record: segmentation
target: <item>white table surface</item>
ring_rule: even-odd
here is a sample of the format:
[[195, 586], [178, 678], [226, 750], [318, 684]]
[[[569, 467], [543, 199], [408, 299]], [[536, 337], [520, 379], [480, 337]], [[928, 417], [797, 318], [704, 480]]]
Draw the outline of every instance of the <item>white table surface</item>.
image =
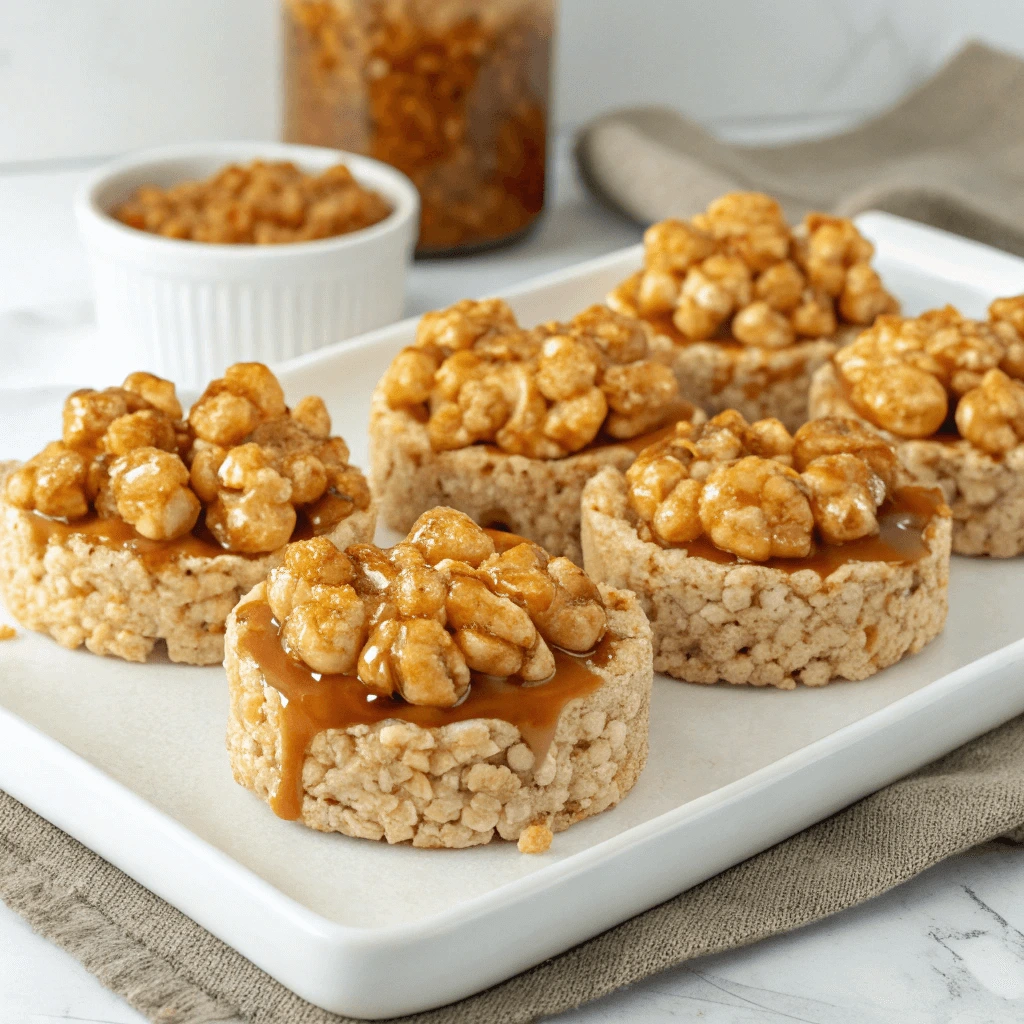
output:
[[[800, 1021], [822, 1024], [944, 1024], [987, 1024], [1024, 1019], [1024, 848], [999, 843], [958, 857], [870, 903], [793, 934], [773, 938], [752, 947], [695, 961], [557, 1019], [565, 1024], [607, 1024], [628, 1020], [659, 1022], [699, 1020], [705, 1024]], [[0, 175], [0, 404], [3, 388], [108, 382], [102, 374], [103, 351], [92, 327], [86, 267], [70, 213], [70, 196], [83, 171], [55, 168], [45, 172]], [[407, 308], [412, 313], [501, 287], [638, 241], [640, 230], [596, 206], [575, 181], [563, 146], [555, 163], [554, 200], [539, 230], [517, 247], [467, 259], [418, 263], [412, 271]], [[65, 1020], [136, 1024], [144, 1019], [91, 977], [77, 962], [36, 935], [13, 913], [0, 903], [0, 1024]]]

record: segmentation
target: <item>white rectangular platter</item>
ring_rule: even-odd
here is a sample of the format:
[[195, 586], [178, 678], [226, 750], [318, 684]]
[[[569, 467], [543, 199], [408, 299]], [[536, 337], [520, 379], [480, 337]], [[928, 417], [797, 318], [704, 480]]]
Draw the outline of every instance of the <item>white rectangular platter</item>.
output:
[[[701, 688], [658, 677], [654, 689], [650, 761], [636, 788], [619, 807], [558, 835], [549, 854], [528, 858], [504, 842], [465, 851], [423, 851], [316, 833], [274, 817], [265, 805], [233, 783], [224, 751], [226, 690], [222, 670], [179, 667], [162, 661], [140, 666], [64, 650], [45, 637], [22, 633], [0, 647], [0, 787], [71, 834], [224, 940], [298, 994], [327, 1009], [372, 1020], [434, 1007], [483, 989], [570, 947], [756, 853], [1024, 711], [1024, 608], [1021, 563], [954, 559], [948, 629], [925, 651], [867, 681], [785, 692], [723, 686]], [[880, 271], [911, 313], [950, 301], [979, 316], [992, 296], [1024, 292], [1024, 261], [893, 217], [867, 213], [858, 223], [877, 244]], [[281, 373], [289, 398], [322, 393], [358, 464], [365, 465], [367, 413], [371, 389], [393, 354], [413, 337], [414, 323], [409, 321], [291, 363]], [[636, 247], [516, 289], [507, 295], [524, 323], [573, 314], [639, 265]]]

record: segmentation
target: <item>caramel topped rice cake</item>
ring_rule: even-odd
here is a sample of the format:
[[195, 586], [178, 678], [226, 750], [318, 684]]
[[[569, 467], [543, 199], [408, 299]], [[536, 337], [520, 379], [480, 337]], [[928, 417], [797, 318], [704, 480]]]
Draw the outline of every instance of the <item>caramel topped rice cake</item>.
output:
[[1012, 557], [1024, 552], [1024, 297], [999, 298], [990, 305], [986, 321], [964, 317], [951, 305], [911, 318], [884, 316], [815, 374], [810, 397], [812, 414], [856, 416], [880, 431], [893, 444], [903, 469], [917, 483], [941, 488], [953, 514], [953, 551], [958, 554]]
[[644, 450], [625, 474], [608, 467], [587, 484], [583, 494], [582, 539], [586, 571], [598, 582], [635, 591], [653, 627], [655, 669], [690, 682], [747, 684], [791, 689], [798, 683], [818, 687], [838, 678], [861, 680], [919, 650], [942, 630], [947, 612], [951, 518], [940, 491], [905, 483], [892, 447], [877, 433], [853, 419], [827, 418], [811, 421], [791, 435], [777, 419], [748, 423], [739, 413], [729, 410], [698, 426], [680, 422], [674, 435]]
[[462, 512], [437, 507], [422, 514], [405, 540], [388, 550], [361, 543], [342, 550], [326, 537], [292, 543], [279, 566], [244, 598], [229, 618], [225, 665], [231, 690], [227, 745], [236, 781], [254, 792], [280, 816], [322, 831], [421, 847], [463, 848], [501, 839], [517, 841], [522, 852], [543, 853], [555, 832], [615, 805], [633, 786], [646, 760], [652, 671], [650, 629], [635, 595], [595, 584], [574, 563], [510, 534], [483, 530]]
[[736, 192], [717, 198], [704, 212], [687, 221], [672, 219], [654, 224], [644, 235], [644, 267], [612, 291], [606, 302], [618, 312], [643, 317], [672, 342], [670, 362], [679, 381], [682, 395], [710, 415], [733, 407], [748, 418], [777, 417], [791, 431], [807, 420], [807, 393], [813, 372], [859, 329], [872, 323], [878, 314], [898, 312], [898, 304], [871, 266], [873, 247], [850, 220], [810, 212], [799, 227], [790, 228], [777, 201], [765, 194]]
[[349, 463], [346, 442], [331, 434], [330, 418], [322, 399], [309, 395], [289, 410], [277, 377], [262, 363], [240, 363], [228, 368], [223, 378], [213, 381], [185, 417], [173, 384], [147, 373], [131, 373], [121, 387], [73, 392], [64, 405], [62, 436], [24, 464], [0, 463], [0, 592], [13, 615], [26, 627], [51, 634], [62, 645], [144, 662], [158, 641], [164, 641], [171, 661], [213, 665], [223, 660], [225, 618], [239, 598], [280, 562], [284, 547], [295, 536], [326, 535], [345, 545], [372, 539], [376, 519], [365, 477]]
[[425, 509], [442, 504], [463, 510], [484, 525], [507, 529], [579, 562], [579, 500], [584, 482], [605, 464], [625, 469], [654, 433], [695, 410], [680, 398], [676, 378], [664, 362], [669, 343], [644, 322], [596, 305], [565, 323], [548, 323], [529, 329], [521, 328], [505, 301], [465, 301], [422, 317], [414, 344], [398, 354], [374, 392], [370, 424], [370, 479], [386, 525], [405, 532]]

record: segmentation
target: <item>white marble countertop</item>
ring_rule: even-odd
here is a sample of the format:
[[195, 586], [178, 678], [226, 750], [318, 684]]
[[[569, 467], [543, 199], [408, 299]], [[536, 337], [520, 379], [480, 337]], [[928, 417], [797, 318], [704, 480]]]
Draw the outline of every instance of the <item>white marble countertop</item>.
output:
[[[627, 1020], [662, 1022], [693, 1019], [712, 1024], [747, 1024], [785, 1020], [833, 1024], [880, 1022], [904, 1024], [987, 1024], [1024, 1019], [1024, 848], [995, 843], [944, 863], [885, 896], [814, 926], [743, 949], [695, 961], [558, 1018], [566, 1024], [603, 1024]], [[88, 278], [70, 212], [70, 198], [82, 169], [53, 169], [0, 176], [0, 398], [4, 388], [107, 381], [102, 376], [102, 345], [92, 329]], [[417, 263], [412, 272], [407, 309], [411, 313], [500, 287], [638, 241], [640, 230], [596, 206], [579, 188], [563, 148], [555, 164], [554, 201], [538, 231], [519, 246], [468, 259]], [[36, 935], [0, 903], [0, 1024], [65, 1020], [129, 1024], [143, 1021], [127, 1004], [103, 988], [78, 963]]]

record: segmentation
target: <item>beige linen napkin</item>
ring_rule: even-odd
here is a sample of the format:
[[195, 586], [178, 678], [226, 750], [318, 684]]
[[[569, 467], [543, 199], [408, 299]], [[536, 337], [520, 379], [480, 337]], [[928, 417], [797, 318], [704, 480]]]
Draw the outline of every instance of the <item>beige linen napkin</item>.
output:
[[[1024, 843], [1024, 716], [793, 838], [626, 923], [499, 986], [449, 1007], [406, 1019], [424, 1024], [519, 1024], [578, 1005], [689, 959], [742, 945], [809, 923], [880, 894], [949, 856], [1007, 833]], [[1024, 253], [1024, 126], [1024, 64], [994, 51], [972, 45], [927, 85], [890, 113], [841, 138], [768, 150], [727, 147], [667, 110], [631, 111], [602, 118], [583, 133], [578, 150], [583, 171], [604, 197], [640, 221], [691, 213], [728, 188], [761, 188], [784, 197], [792, 214], [810, 205], [851, 212], [873, 206], [914, 217]], [[154, 1022], [188, 1024], [238, 1018], [250, 1024], [327, 1024], [343, 1020], [304, 1003], [193, 922], [14, 800], [0, 792], [0, 898]]]
[[670, 108], [642, 107], [603, 115], [582, 130], [577, 142], [577, 161], [584, 178], [599, 198], [644, 225], [669, 216], [692, 216], [725, 191], [751, 188], [777, 195], [792, 218], [810, 209], [829, 210], [848, 217], [867, 209], [882, 210], [926, 222], [1024, 256], [1024, 61], [975, 42], [958, 53], [939, 73], [889, 111], [844, 134], [827, 139], [773, 147], [728, 146]]

